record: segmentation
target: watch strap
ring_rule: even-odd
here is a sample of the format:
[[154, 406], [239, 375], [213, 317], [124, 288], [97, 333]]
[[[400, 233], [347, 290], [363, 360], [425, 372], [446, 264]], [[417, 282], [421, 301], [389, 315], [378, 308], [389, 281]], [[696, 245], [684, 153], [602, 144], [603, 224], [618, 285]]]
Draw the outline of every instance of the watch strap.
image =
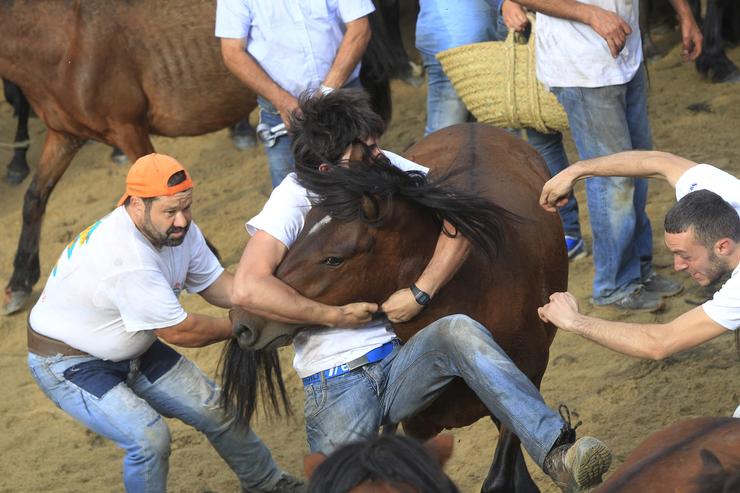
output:
[[428, 305], [431, 301], [431, 296], [427, 293], [418, 288], [414, 282], [410, 286], [411, 291], [415, 298], [416, 302], [420, 305], [424, 306]]

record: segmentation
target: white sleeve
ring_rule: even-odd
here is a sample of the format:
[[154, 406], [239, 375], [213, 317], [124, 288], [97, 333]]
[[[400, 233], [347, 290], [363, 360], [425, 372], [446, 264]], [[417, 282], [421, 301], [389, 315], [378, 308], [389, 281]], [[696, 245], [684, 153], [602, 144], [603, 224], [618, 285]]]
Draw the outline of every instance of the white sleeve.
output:
[[697, 190], [706, 189], [718, 194], [731, 205], [740, 213], [740, 180], [728, 173], [716, 167], [706, 164], [699, 164], [690, 168], [680, 176], [676, 184], [676, 196], [678, 201], [689, 193]]
[[419, 171], [425, 174], [427, 174], [429, 170], [427, 167], [420, 165], [401, 156], [392, 152], [386, 150], [382, 150], [382, 152], [390, 161], [394, 166], [406, 172], [411, 171]]
[[283, 243], [286, 247], [290, 248], [303, 228], [306, 216], [311, 207], [306, 190], [295, 180], [295, 173], [290, 173], [273, 191], [261, 212], [246, 223], [246, 228], [249, 234], [253, 236], [258, 230], [264, 231]]
[[227, 38], [240, 39], [248, 36], [252, 21], [252, 14], [245, 0], [217, 0], [217, 4], [215, 28], [215, 36], [221, 38]]
[[184, 321], [187, 315], [168, 282], [159, 271], [147, 269], [141, 269], [124, 272], [103, 281], [105, 285], [104, 291], [109, 300], [119, 310], [126, 332], [132, 332], [170, 327]]
[[729, 330], [736, 330], [740, 325], [740, 266], [734, 271], [732, 276], [723, 286], [719, 291], [714, 294], [713, 298], [702, 305], [705, 312], [711, 319]]
[[215, 282], [224, 270], [219, 261], [207, 245], [204, 237], [197, 225], [193, 222], [187, 235], [192, 235], [192, 243], [190, 246], [190, 256], [185, 284], [185, 288], [192, 293], [198, 293], [209, 287], [214, 282]]
[[365, 16], [376, 10], [371, 0], [337, 0], [337, 5], [340, 17], [345, 24]]

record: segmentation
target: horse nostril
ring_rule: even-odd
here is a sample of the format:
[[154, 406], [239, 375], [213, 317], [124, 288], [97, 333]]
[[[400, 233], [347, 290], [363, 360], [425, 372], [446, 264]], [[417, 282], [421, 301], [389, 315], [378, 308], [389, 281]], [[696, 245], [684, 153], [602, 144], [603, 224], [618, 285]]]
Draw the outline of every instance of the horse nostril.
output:
[[254, 344], [257, 342], [257, 335], [245, 322], [241, 321], [236, 321], [233, 326], [233, 333], [239, 345], [243, 349], [253, 349]]

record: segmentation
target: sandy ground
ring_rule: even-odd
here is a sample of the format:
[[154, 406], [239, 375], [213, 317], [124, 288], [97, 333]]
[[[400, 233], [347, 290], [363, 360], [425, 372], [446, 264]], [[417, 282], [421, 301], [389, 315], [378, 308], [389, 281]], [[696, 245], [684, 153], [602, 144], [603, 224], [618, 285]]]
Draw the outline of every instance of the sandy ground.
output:
[[[729, 335], [661, 362], [640, 361], [610, 352], [568, 333], [557, 335], [541, 391], [551, 406], [565, 402], [583, 423], [578, 433], [599, 436], [612, 447], [617, 465], [648, 434], [678, 420], [703, 415], [729, 415], [740, 401], [737, 384], [737, 356]], [[0, 319], [0, 492], [122, 492], [121, 471], [122, 452], [111, 443], [86, 430], [53, 405], [34, 384], [26, 368], [25, 317], [25, 313]], [[650, 66], [650, 109], [655, 147], [719, 166], [736, 175], [740, 174], [740, 86], [716, 86], [701, 80], [692, 66], [681, 65], [676, 47], [665, 58]], [[238, 153], [230, 143], [225, 130], [205, 137], [176, 139], [156, 138], [156, 150], [176, 156], [190, 168], [197, 184], [194, 211], [197, 222], [222, 253], [224, 264], [233, 271], [247, 239], [242, 223], [260, 209], [270, 190], [265, 158], [261, 149]], [[95, 142], [84, 147], [58, 185], [48, 205], [41, 247], [42, 281], [36, 286], [35, 297], [64, 245], [82, 229], [110, 210], [121, 193], [127, 168], [114, 166], [108, 159], [109, 148]], [[237, 480], [202, 435], [177, 421], [170, 420], [173, 439], [169, 487], [174, 492], [238, 492]], [[294, 474], [302, 475], [302, 458], [306, 451], [303, 427], [301, 386], [290, 368], [291, 348], [282, 351], [289, 390], [299, 414], [287, 420], [258, 418], [255, 427], [282, 466]], [[447, 471], [464, 492], [478, 491], [486, 474], [496, 442], [496, 430], [487, 419], [455, 432], [456, 449]], [[682, 276], [686, 292], [670, 300], [663, 314], [636, 316], [591, 307], [588, 302], [592, 272], [591, 257], [571, 264], [570, 286], [586, 311], [618, 320], [667, 322], [707, 295]], [[383, 142], [386, 149], [402, 151], [422, 136], [426, 91], [394, 82], [395, 118]], [[18, 188], [0, 182], [0, 279], [9, 279], [21, 221], [21, 203], [29, 178]], [[655, 265], [661, 274], [672, 276], [672, 260], [662, 242], [662, 217], [675, 199], [668, 185], [652, 182], [649, 207], [654, 229]], [[220, 346], [182, 351], [211, 375], [215, 374]], [[0, 101], [0, 135], [5, 142], [13, 135], [15, 124], [8, 105]], [[43, 139], [43, 124], [33, 119], [30, 161], [35, 167]], [[220, 314], [196, 297], [185, 296], [186, 308], [210, 314]], [[557, 488], [532, 463], [533, 477], [544, 492], [554, 492]], [[581, 217], [587, 242], [591, 241], [582, 184], [575, 191], [582, 202]], [[707, 112], [693, 112], [686, 108], [692, 103], [706, 103]], [[0, 147], [0, 164], [10, 161], [11, 151]], [[732, 49], [729, 57], [740, 64], [740, 48]], [[574, 161], [577, 156], [568, 137], [568, 153]]]

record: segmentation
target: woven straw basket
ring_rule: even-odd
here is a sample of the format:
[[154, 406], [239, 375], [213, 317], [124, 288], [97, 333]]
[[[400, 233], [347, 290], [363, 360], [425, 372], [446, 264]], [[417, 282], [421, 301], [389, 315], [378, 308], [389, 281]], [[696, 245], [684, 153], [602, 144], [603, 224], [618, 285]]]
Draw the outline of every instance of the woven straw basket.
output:
[[439, 53], [436, 56], [465, 105], [478, 120], [498, 127], [519, 128], [532, 128], [545, 133], [568, 129], [567, 115], [553, 94], [537, 80], [535, 70], [534, 30], [527, 43], [516, 42], [511, 31], [505, 41], [476, 43], [453, 48]]

